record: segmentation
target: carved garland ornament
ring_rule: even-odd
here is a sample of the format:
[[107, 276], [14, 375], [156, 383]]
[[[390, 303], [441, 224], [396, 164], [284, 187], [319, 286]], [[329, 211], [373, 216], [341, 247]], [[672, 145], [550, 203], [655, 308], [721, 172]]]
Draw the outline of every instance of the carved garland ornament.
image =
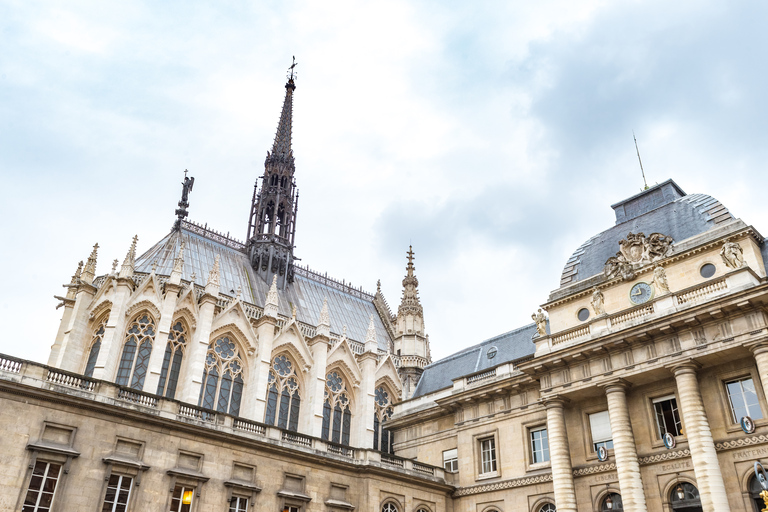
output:
[[621, 276], [623, 280], [632, 280], [635, 276], [635, 270], [641, 267], [663, 259], [669, 252], [673, 241], [671, 237], [658, 233], [653, 233], [647, 237], [642, 233], [634, 234], [630, 232], [627, 237], [619, 242], [620, 249], [615, 256], [608, 259], [605, 264], [604, 269], [605, 276], [610, 279], [616, 277]]

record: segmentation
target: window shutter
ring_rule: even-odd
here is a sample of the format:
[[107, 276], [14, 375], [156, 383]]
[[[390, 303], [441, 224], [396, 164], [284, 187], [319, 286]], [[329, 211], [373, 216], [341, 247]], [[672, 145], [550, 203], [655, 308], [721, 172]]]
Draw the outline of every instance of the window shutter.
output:
[[592, 438], [592, 443], [598, 443], [610, 440], [612, 439], [612, 434], [608, 411], [604, 411], [599, 413], [591, 414], [589, 416]]

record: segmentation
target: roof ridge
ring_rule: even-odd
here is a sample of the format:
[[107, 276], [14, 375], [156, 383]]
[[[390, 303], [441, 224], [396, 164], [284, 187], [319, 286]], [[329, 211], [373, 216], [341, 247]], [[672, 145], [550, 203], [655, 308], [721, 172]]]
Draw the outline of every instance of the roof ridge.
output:
[[426, 366], [425, 369], [439, 364], [440, 363], [447, 362], [455, 359], [460, 356], [466, 355], [475, 350], [481, 349], [484, 344], [501, 339], [501, 338], [518, 333], [535, 326], [535, 323], [531, 323], [484, 340], [472, 346], [468, 347], [463, 350], [450, 355], [436, 361]]

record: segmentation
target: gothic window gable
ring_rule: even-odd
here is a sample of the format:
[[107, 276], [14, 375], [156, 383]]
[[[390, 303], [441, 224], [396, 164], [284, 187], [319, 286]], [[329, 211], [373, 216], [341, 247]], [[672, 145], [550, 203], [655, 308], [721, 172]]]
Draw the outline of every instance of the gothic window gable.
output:
[[301, 402], [301, 389], [300, 378], [296, 369], [296, 365], [289, 355], [284, 352], [274, 357], [269, 372], [266, 402], [265, 423], [294, 431], [298, 431], [298, 425]]
[[99, 355], [106, 328], [107, 321], [109, 316], [109, 310], [101, 316], [101, 317], [98, 321], [94, 323], [93, 335], [90, 344], [87, 356], [85, 362], [85, 368], [82, 374], [87, 377], [92, 377], [94, 372], [96, 363]]
[[352, 350], [349, 346], [348, 342], [345, 340], [335, 344], [328, 354], [326, 364], [327, 368], [334, 367], [339, 367], [347, 379], [347, 382], [356, 388], [362, 380], [362, 373]]
[[165, 349], [161, 371], [156, 394], [162, 396], [173, 399], [176, 391], [182, 366], [182, 362], [186, 348], [189, 335], [189, 331], [184, 320], [178, 319], [171, 324]]
[[272, 357], [274, 358], [278, 353], [285, 353], [294, 361], [297, 366], [297, 372], [301, 372], [301, 369], [311, 367], [314, 363], [310, 350], [303, 335], [295, 321], [289, 320], [288, 324], [284, 326], [277, 336], [273, 343]]
[[132, 321], [127, 324], [124, 340], [122, 353], [115, 380], [116, 384], [123, 386], [128, 386], [134, 389], [142, 390], [146, 376], [153, 346], [156, 329], [156, 321], [148, 311], [142, 311], [135, 316]]
[[393, 448], [394, 442], [393, 434], [385, 427], [386, 422], [390, 419], [394, 412], [394, 404], [396, 397], [388, 386], [382, 383], [377, 383], [374, 396], [374, 449], [387, 453], [395, 453]]
[[379, 364], [376, 370], [376, 379], [377, 383], [386, 383], [389, 387], [395, 400], [401, 395], [402, 389], [402, 383], [396, 367], [391, 357], [388, 354]]
[[348, 390], [347, 381], [341, 369], [331, 369], [326, 376], [326, 384], [324, 394], [323, 417], [321, 436], [323, 440], [348, 445], [351, 427], [351, 413], [352, 407], [351, 394]]
[[254, 331], [248, 319], [247, 314], [243, 307], [243, 303], [238, 300], [232, 300], [228, 306], [215, 317], [211, 327], [211, 338], [226, 334], [242, 347], [244, 350], [241, 354], [250, 356], [256, 353], [258, 349], [258, 336]]
[[238, 345], [231, 334], [216, 337], [210, 344], [206, 356], [199, 402], [198, 406], [238, 416], [243, 393], [245, 377], [245, 365]]

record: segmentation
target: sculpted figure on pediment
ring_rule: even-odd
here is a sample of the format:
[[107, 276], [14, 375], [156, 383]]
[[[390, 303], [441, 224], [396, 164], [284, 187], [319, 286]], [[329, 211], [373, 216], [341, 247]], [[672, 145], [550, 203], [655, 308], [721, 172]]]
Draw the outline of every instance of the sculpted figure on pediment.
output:
[[745, 262], [743, 256], [743, 251], [739, 244], [731, 241], [727, 239], [720, 252], [720, 254], [725, 264], [732, 269], [737, 269], [745, 266]]
[[546, 329], [546, 317], [543, 313], [541, 308], [539, 308], [537, 313], [532, 314], [532, 318], [536, 324], [538, 336], [547, 336]]
[[656, 266], [654, 269], [653, 283], [657, 288], [660, 293], [668, 293], [670, 292], [665, 270], [662, 266]]
[[597, 316], [603, 315], [605, 314], [604, 303], [604, 298], [603, 294], [599, 289], [595, 287], [592, 294], [591, 305], [594, 311]]
[[647, 237], [642, 233], [634, 234], [630, 232], [627, 237], [619, 242], [619, 250], [614, 257], [609, 258], [606, 262], [604, 268], [604, 274], [609, 278], [620, 276], [625, 280], [629, 280], [635, 278], [635, 270], [643, 266], [660, 260], [668, 254], [673, 242], [671, 237], [658, 233], [653, 233]]

